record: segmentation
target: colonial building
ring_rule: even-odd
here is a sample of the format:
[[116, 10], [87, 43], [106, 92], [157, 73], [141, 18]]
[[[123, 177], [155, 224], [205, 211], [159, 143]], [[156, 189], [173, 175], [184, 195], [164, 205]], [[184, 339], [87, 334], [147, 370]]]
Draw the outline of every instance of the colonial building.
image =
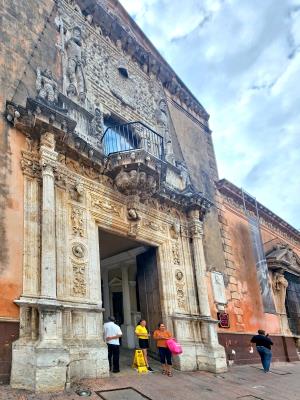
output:
[[[258, 357], [248, 352], [248, 347], [252, 334], [259, 329], [263, 329], [270, 334], [274, 343], [273, 354], [273, 361], [293, 361], [298, 360], [297, 348], [299, 348], [300, 322], [300, 232], [259, 203], [251, 196], [228, 181], [224, 179], [217, 183], [218, 192], [219, 216], [225, 259], [225, 267], [224, 271], [226, 304], [224, 308], [229, 317], [229, 327], [219, 329], [219, 340], [225, 347], [228, 360], [233, 362], [240, 363], [259, 362]], [[212, 308], [212, 316], [217, 317], [218, 301], [215, 301], [216, 306]]]
[[[103, 339], [103, 322], [110, 313], [115, 315], [124, 332], [123, 347], [135, 348], [134, 326], [142, 315], [152, 331], [160, 320], [164, 321], [183, 346], [183, 354], [175, 359], [177, 369], [225, 372], [233, 350], [261, 325], [270, 326], [270, 334], [277, 334], [296, 357], [292, 309], [285, 310], [285, 288], [297, 286], [299, 271], [299, 233], [263, 207], [264, 242], [277, 238], [268, 249], [267, 260], [273, 282], [271, 289], [268, 278], [260, 282], [253, 254], [246, 245], [246, 221], [241, 206], [239, 190], [229, 183], [219, 182], [207, 112], [162, 57], [116, 0], [29, 0], [25, 2], [14, 0], [3, 5], [3, 46], [1, 78], [3, 93], [1, 100], [1, 131], [0, 290], [0, 377], [2, 381], [9, 379], [13, 387], [42, 391], [60, 390], [76, 379], [108, 377], [107, 349]], [[272, 310], [263, 308], [264, 284]]]

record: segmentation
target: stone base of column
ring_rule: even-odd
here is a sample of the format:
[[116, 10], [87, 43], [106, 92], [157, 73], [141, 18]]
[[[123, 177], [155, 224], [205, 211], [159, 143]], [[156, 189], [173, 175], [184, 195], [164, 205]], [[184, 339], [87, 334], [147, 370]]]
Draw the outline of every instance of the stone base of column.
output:
[[38, 392], [49, 392], [60, 391], [65, 389], [66, 376], [67, 366], [69, 362], [69, 353], [67, 349], [61, 346], [56, 347], [52, 344], [40, 346], [37, 342], [32, 343], [19, 340], [13, 343], [12, 359], [11, 386], [14, 388], [25, 389]]
[[92, 379], [109, 377], [109, 368], [107, 354], [107, 345], [99, 343], [89, 344], [79, 343], [70, 345], [66, 343], [62, 346], [56, 346], [52, 344], [27, 342], [19, 340], [13, 343], [11, 381], [12, 388], [24, 389], [37, 392], [50, 392], [61, 391], [69, 387], [71, 382], [81, 379]]
[[181, 371], [194, 371], [198, 370], [203, 371], [207, 371], [215, 373], [222, 373], [227, 371], [227, 365], [225, 351], [223, 347], [219, 345], [213, 347], [205, 344], [184, 344], [182, 346], [183, 352], [181, 355], [173, 357], [174, 363], [175, 368]]
[[76, 381], [82, 379], [91, 379], [104, 378], [109, 376], [109, 367], [108, 358], [107, 345], [103, 343], [104, 344], [97, 342], [93, 343], [78, 343], [76, 346], [73, 342], [69, 349], [70, 355], [70, 361], [66, 373], [67, 378], [66, 387], [68, 387], [72, 381]]
[[130, 349], [134, 349], [136, 347], [135, 334], [135, 330], [133, 326], [131, 325], [122, 325], [121, 328], [123, 334], [122, 337], [122, 346], [126, 347]]
[[207, 371], [215, 373], [222, 373], [227, 371], [227, 367], [226, 356], [224, 347], [220, 345], [216, 345], [212, 346], [208, 344], [199, 344], [196, 349], [197, 355], [196, 359], [197, 359], [197, 370]]
[[292, 332], [291, 331], [289, 326], [288, 321], [287, 315], [282, 313], [283, 314], [279, 314], [281, 329], [282, 335], [287, 336], [293, 336]]
[[186, 344], [182, 345], [183, 353], [177, 356], [173, 356], [173, 360], [174, 366], [177, 369], [181, 371], [196, 371], [197, 369], [197, 355], [196, 348], [195, 344]]

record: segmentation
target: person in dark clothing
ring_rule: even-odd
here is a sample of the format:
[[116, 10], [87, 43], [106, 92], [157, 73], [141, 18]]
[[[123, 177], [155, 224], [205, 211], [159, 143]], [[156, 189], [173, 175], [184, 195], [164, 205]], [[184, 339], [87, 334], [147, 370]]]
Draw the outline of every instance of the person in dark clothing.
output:
[[256, 348], [260, 356], [263, 368], [265, 373], [269, 372], [271, 362], [272, 358], [272, 352], [271, 347], [273, 343], [269, 337], [265, 332], [264, 330], [258, 330], [258, 335], [253, 336], [251, 340], [251, 344], [254, 343], [256, 344]]

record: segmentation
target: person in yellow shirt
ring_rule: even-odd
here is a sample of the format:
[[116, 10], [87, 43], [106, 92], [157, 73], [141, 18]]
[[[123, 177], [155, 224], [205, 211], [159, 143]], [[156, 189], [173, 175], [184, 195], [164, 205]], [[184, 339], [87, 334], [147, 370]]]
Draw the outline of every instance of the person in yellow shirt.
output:
[[149, 366], [147, 354], [147, 350], [149, 347], [149, 337], [150, 335], [146, 327], [146, 320], [140, 320], [139, 324], [136, 326], [135, 333], [138, 338], [139, 342], [139, 346], [143, 353], [146, 365], [149, 371], [153, 371], [153, 369]]

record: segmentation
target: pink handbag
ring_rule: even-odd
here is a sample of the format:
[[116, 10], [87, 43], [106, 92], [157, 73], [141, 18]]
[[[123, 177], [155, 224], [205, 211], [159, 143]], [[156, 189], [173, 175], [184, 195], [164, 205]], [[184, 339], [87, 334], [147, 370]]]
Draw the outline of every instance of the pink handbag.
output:
[[173, 353], [171, 354], [177, 355], [183, 353], [181, 345], [174, 340], [176, 339], [167, 339], [166, 342], [168, 349]]

